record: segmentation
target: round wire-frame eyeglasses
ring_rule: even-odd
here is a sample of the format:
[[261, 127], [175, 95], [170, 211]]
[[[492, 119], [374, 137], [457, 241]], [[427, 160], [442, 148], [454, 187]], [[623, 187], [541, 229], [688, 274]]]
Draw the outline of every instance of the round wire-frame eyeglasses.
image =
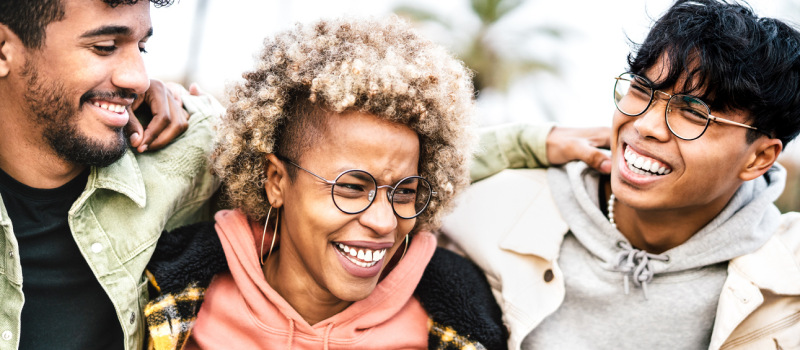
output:
[[377, 192], [380, 188], [387, 188], [387, 198], [391, 204], [394, 214], [403, 219], [412, 219], [420, 215], [427, 207], [432, 196], [438, 195], [436, 191], [432, 191], [430, 183], [424, 178], [419, 176], [409, 176], [402, 179], [393, 186], [389, 185], [378, 186], [374, 177], [367, 171], [356, 169], [345, 170], [333, 180], [326, 179], [282, 156], [278, 156], [279, 159], [292, 165], [331, 185], [331, 195], [334, 205], [341, 211], [347, 214], [358, 214], [368, 209], [375, 200]]
[[[711, 115], [709, 106], [701, 100], [691, 95], [679, 94], [674, 95], [652, 88], [652, 84], [648, 79], [630, 72], [626, 72], [615, 78], [614, 95], [615, 106], [620, 112], [628, 116], [635, 117], [642, 115], [649, 109], [655, 99], [655, 92], [665, 95], [668, 99], [664, 117], [667, 125], [672, 134], [681, 139], [689, 141], [698, 139], [703, 135], [712, 121], [745, 128], [753, 130], [772, 138], [770, 134], [751, 126]], [[647, 103], [640, 107], [641, 111], [626, 111], [620, 105], [624, 97], [629, 96], [628, 91], [632, 88], [638, 88], [639, 92], [647, 95], [649, 99]], [[692, 125], [689, 132], [683, 125]], [[683, 105], [691, 105], [691, 108], [682, 108]]]

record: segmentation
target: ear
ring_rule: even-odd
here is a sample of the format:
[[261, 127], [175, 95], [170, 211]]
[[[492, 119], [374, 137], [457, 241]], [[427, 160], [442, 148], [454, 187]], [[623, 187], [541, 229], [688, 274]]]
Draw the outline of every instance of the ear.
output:
[[286, 169], [282, 161], [274, 154], [268, 154], [267, 157], [268, 162], [265, 166], [265, 172], [267, 179], [264, 186], [271, 205], [275, 208], [280, 208], [283, 204], [287, 189], [290, 183], [290, 180]]
[[24, 48], [18, 36], [5, 25], [0, 22], [0, 78], [7, 77], [13, 66], [20, 66], [19, 61], [23, 58]]
[[782, 150], [783, 145], [779, 139], [768, 139], [763, 137], [755, 141], [751, 147], [751, 152], [744, 169], [742, 171], [738, 177], [744, 181], [749, 181], [758, 178], [771, 168], [776, 161]]

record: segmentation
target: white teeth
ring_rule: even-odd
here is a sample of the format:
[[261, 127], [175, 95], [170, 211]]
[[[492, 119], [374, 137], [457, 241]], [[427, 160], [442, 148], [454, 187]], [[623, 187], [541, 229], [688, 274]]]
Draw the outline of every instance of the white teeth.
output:
[[369, 267], [373, 266], [385, 256], [386, 249], [378, 250], [363, 249], [359, 250], [340, 243], [335, 243], [335, 246], [338, 247], [346, 258], [355, 264], [362, 267]]
[[120, 113], [124, 112], [127, 108], [123, 105], [113, 104], [105, 102], [101, 103], [101, 102], [94, 101], [96, 102], [92, 102], [93, 105], [113, 112]]
[[663, 165], [657, 161], [641, 156], [639, 156], [634, 152], [626, 147], [625, 150], [624, 157], [630, 171], [640, 175], [666, 175], [672, 171], [668, 169]]
[[645, 160], [643, 157], [637, 157], [633, 165], [638, 168], [641, 168]]
[[647, 159], [641, 166], [640, 168], [644, 170], [649, 170], [649, 169], [651, 166], [651, 160]]

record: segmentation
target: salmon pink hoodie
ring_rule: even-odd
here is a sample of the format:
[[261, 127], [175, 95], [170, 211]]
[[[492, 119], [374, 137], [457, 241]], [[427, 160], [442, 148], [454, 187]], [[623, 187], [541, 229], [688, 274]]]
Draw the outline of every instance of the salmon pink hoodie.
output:
[[263, 225], [250, 221], [240, 211], [222, 211], [216, 214], [216, 228], [231, 271], [217, 275], [210, 285], [185, 349], [427, 349], [428, 335], [428, 316], [413, 293], [436, 248], [436, 239], [431, 233], [421, 232], [416, 235], [404, 258], [376, 287], [370, 296], [352, 304], [345, 310], [314, 325], [309, 324], [265, 281], [259, 261], [257, 242], [262, 241]]

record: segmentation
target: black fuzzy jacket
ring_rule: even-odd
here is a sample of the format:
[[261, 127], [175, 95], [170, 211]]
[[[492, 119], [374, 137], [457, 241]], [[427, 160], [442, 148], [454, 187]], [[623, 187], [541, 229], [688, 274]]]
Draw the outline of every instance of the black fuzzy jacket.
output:
[[[205, 291], [215, 274], [227, 270], [227, 261], [213, 222], [202, 222], [162, 233], [148, 267], [147, 273], [151, 283], [150, 293], [151, 299], [144, 310], [149, 330], [149, 348], [159, 350], [181, 350], [187, 340], [202, 303]], [[437, 248], [427, 267], [414, 293], [429, 316], [429, 349], [507, 349], [507, 331], [502, 321], [502, 313], [493, 296], [485, 276], [479, 268], [468, 260], [444, 248]]]

